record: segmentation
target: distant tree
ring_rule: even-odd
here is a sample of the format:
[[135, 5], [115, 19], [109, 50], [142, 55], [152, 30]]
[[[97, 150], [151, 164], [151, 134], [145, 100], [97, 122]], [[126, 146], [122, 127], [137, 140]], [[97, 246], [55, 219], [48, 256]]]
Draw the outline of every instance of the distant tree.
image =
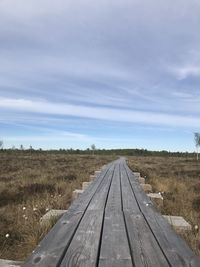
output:
[[96, 148], [95, 144], [92, 144], [91, 147], [92, 152], [93, 150], [93, 155], [94, 155]]
[[3, 149], [3, 142], [4, 141], [0, 140], [0, 149]]
[[197, 161], [198, 159], [198, 150], [200, 146], [200, 133], [195, 132], [194, 135], [195, 144], [197, 151]]
[[22, 144], [20, 146], [20, 150], [24, 150], [24, 148]]

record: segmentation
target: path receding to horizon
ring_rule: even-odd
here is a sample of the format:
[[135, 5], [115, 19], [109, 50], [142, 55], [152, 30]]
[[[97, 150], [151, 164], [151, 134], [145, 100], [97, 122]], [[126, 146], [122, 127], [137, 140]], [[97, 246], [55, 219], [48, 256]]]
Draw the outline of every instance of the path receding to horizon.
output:
[[164, 267], [175, 266], [191, 266], [196, 267], [200, 266], [200, 260], [188, 246], [182, 238], [177, 235], [171, 227], [157, 210], [141, 188], [137, 179], [127, 165], [125, 159], [121, 158], [106, 166], [81, 196], [74, 201], [66, 213], [57, 223], [46, 237], [42, 241], [23, 266], [51, 267], [58, 266], [62, 267], [66, 266], [105, 267], [131, 267], [150, 266], [155, 267], [160, 266]]

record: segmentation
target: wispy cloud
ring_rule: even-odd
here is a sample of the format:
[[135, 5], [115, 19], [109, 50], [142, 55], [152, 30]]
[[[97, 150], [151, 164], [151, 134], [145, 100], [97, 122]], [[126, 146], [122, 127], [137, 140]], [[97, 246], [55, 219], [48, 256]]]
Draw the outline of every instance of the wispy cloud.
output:
[[200, 77], [200, 66], [182, 66], [180, 67], [176, 67], [171, 69], [171, 70], [179, 80], [183, 80], [190, 77]]
[[18, 99], [0, 98], [0, 107], [6, 109], [15, 111], [36, 113], [47, 114], [52, 114], [56, 115], [81, 117], [88, 118], [114, 121], [138, 123], [146, 124], [163, 125], [185, 127], [191, 127], [200, 123], [200, 119], [197, 117], [174, 115], [166, 114], [162, 113], [144, 112], [136, 110], [132, 110], [108, 108], [87, 106], [73, 105], [43, 101], [35, 101], [24, 99]]

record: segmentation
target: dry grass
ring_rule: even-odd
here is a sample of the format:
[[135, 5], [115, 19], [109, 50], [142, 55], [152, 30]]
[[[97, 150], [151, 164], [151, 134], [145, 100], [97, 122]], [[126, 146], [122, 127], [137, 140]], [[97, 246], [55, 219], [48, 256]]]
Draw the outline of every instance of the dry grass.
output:
[[[71, 202], [72, 191], [77, 188], [81, 188], [82, 182], [89, 180], [89, 175], [94, 173], [98, 168], [114, 159], [113, 157], [105, 156], [93, 156], [69, 155], [62, 153], [45, 153], [15, 152], [11, 153], [1, 152], [0, 155], [0, 258], [19, 260], [24, 260], [46, 234], [55, 222], [51, 221], [49, 225], [41, 227], [39, 221], [42, 215], [46, 213], [46, 210], [53, 208], [58, 209], [67, 209]], [[140, 171], [142, 175], [147, 177], [148, 182], [152, 185], [154, 191], [164, 192], [164, 206], [162, 210], [162, 214], [178, 215], [182, 216], [194, 226], [200, 224], [200, 161], [197, 163], [194, 159], [186, 158], [164, 157], [129, 157], [129, 164], [132, 169], [136, 171]], [[200, 234], [194, 231], [184, 235], [184, 237], [196, 253], [200, 255]], [[5, 237], [9, 234], [8, 238]]]
[[32, 153], [28, 152], [14, 152], [10, 153], [2, 152], [0, 154], [0, 258], [19, 260], [24, 260], [31, 251], [35, 248], [38, 243], [46, 234], [55, 222], [51, 222], [48, 226], [41, 227], [39, 223], [41, 216], [45, 214], [48, 209], [67, 209], [71, 202], [72, 191], [77, 188], [81, 188], [82, 182], [89, 180], [89, 175], [94, 173], [98, 168], [111, 161], [114, 157], [104, 156], [93, 156], [69, 155], [62, 153], [52, 153], [36, 152]]
[[[132, 170], [138, 171], [147, 178], [147, 182], [151, 184], [154, 192], [163, 192], [164, 202], [164, 206], [161, 210], [162, 214], [171, 215], [183, 216], [193, 227], [197, 224], [200, 228], [200, 161], [198, 162], [193, 158], [161, 157], [129, 157], [129, 164]], [[200, 232], [194, 231], [194, 230], [187, 234], [183, 234], [183, 236], [194, 251], [200, 256]]]

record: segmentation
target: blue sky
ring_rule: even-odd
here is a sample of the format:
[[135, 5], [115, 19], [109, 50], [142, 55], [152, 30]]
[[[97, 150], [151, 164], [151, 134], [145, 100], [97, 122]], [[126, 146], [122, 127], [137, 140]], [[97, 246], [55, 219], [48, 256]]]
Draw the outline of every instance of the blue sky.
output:
[[165, 149], [172, 151], [194, 151], [193, 133], [200, 130], [200, 2], [196, 0], [170, 0], [166, 1], [154, 0], [103, 0], [99, 1], [89, 0], [28, 0], [0, 0], [0, 138], [6, 147], [23, 145], [27, 148], [31, 145], [36, 148], [87, 148], [94, 142], [98, 148], [143, 148], [159, 150]]

